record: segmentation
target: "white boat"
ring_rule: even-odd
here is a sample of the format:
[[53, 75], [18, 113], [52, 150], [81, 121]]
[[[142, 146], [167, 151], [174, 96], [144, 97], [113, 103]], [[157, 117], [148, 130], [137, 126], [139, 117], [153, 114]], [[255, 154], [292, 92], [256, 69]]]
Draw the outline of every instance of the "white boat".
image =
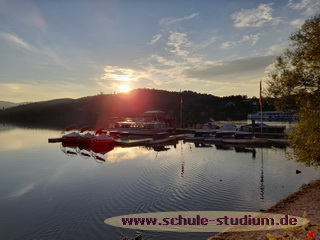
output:
[[143, 117], [137, 120], [130, 120], [119, 122], [116, 123], [114, 128], [110, 129], [110, 131], [115, 132], [115, 131], [119, 133], [120, 135], [125, 136], [135, 135], [144, 136], [152, 136], [157, 133], [166, 132], [168, 129], [165, 124], [162, 120], [164, 116], [164, 112], [162, 111], [146, 111], [148, 112], [144, 112]]

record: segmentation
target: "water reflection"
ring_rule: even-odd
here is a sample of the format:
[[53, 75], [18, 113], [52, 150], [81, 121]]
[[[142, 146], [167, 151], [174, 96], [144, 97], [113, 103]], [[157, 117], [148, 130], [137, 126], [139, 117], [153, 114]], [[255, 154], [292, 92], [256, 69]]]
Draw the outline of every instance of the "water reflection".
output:
[[260, 187], [260, 198], [263, 199], [264, 199], [264, 188], [265, 190], [264, 181], [264, 164], [263, 155], [263, 151], [261, 151], [261, 167], [260, 182], [261, 182]]
[[[259, 148], [251, 146], [213, 145], [177, 142], [173, 144], [152, 146], [118, 147], [108, 147], [99, 145], [47, 143], [49, 137], [59, 135], [58, 131], [17, 129], [0, 132], [0, 141], [22, 140], [20, 148], [8, 150], [9, 144], [0, 145], [0, 214], [5, 219], [0, 230], [7, 239], [70, 239], [70, 235], [74, 239], [119, 239], [123, 236], [135, 236], [137, 232], [109, 226], [103, 223], [106, 218], [135, 213], [170, 211], [257, 211], [265, 209], [296, 190], [302, 185], [320, 176], [315, 169], [302, 166], [298, 163], [286, 160], [284, 149], [274, 148]], [[206, 239], [213, 234], [151, 232], [143, 231], [143, 239]], [[104, 164], [95, 164], [97, 159]], [[296, 175], [297, 168], [302, 172]]]
[[106, 160], [106, 154], [114, 149], [114, 145], [93, 144], [95, 143], [87, 144], [81, 144], [66, 142], [62, 142], [60, 146], [61, 151], [67, 155], [73, 157], [78, 155], [86, 159], [92, 157], [95, 161], [99, 163], [107, 161]]

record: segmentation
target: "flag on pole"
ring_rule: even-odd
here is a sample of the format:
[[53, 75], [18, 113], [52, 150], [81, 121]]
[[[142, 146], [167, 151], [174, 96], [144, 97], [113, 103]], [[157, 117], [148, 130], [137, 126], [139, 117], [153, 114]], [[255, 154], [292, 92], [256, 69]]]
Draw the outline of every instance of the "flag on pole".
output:
[[260, 79], [260, 92], [259, 103], [261, 107], [262, 105], [262, 83]]
[[180, 105], [182, 105], [182, 102], [183, 104], [181, 89], [180, 91]]

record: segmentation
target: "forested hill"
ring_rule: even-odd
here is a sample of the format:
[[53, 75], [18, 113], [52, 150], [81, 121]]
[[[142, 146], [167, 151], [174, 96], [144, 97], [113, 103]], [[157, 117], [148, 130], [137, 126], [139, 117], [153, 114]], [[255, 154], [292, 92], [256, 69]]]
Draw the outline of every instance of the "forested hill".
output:
[[27, 103], [17, 103], [6, 101], [0, 101], [0, 109], [4, 109], [9, 108], [20, 105], [25, 104]]
[[180, 96], [182, 96], [182, 105], [183, 119], [184, 123], [201, 122], [207, 122], [211, 118], [218, 120], [225, 120], [229, 118], [236, 120], [246, 119], [247, 114], [256, 111], [256, 107], [252, 103], [256, 101], [249, 99], [245, 96], [240, 96], [218, 97], [212, 95], [195, 93], [191, 91], [177, 92], [171, 92], [162, 90], [138, 89], [128, 93], [110, 94], [103, 94], [75, 99], [60, 99], [26, 104], [6, 109], [0, 111], [0, 121], [10, 123], [38, 126], [42, 126], [63, 127], [70, 124], [75, 124], [79, 126], [87, 125], [92, 126], [105, 126], [106, 121], [115, 117], [120, 117], [137, 115], [149, 110], [162, 110], [179, 120], [180, 102]]

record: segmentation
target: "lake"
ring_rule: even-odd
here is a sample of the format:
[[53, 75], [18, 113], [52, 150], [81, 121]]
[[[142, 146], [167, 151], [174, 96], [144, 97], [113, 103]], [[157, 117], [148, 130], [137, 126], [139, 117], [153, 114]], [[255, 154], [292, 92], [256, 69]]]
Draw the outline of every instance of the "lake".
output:
[[[207, 146], [180, 142], [174, 146], [169, 146], [163, 151], [141, 147], [123, 148], [117, 147], [103, 155], [105, 162], [98, 161], [94, 158], [66, 152], [60, 143], [48, 143], [48, 138], [60, 137], [60, 131], [41, 129], [26, 129], [9, 126], [0, 126], [0, 239], [120, 239], [124, 236], [134, 237], [137, 232], [142, 232], [144, 239], [206, 239], [215, 233], [185, 233], [146, 231], [136, 231], [107, 225], [103, 221], [108, 218], [127, 214], [172, 211], [258, 211], [269, 207], [281, 199], [294, 192], [304, 184], [320, 177], [319, 171], [285, 159], [285, 149], [277, 148], [243, 148]], [[296, 170], [302, 171], [296, 175]]]

